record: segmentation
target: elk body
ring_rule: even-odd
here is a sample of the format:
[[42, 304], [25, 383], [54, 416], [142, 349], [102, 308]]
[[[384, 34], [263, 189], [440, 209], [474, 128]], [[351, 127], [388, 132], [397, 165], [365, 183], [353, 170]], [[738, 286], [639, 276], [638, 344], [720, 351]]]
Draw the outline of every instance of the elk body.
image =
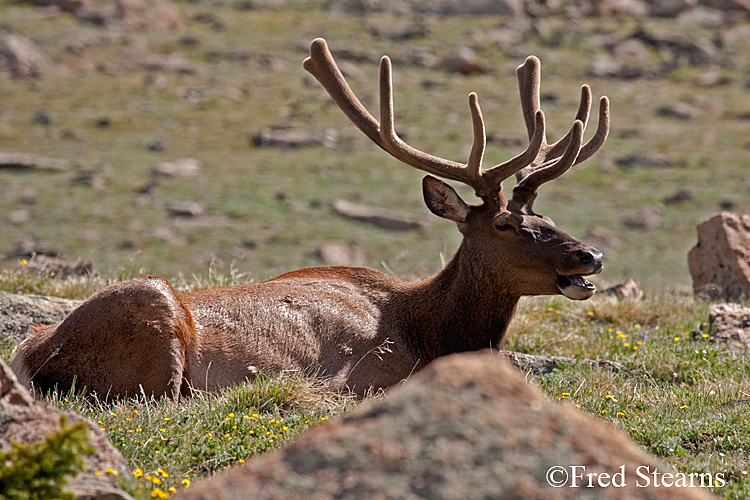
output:
[[[602, 271], [602, 253], [559, 230], [551, 220], [532, 211], [538, 188], [592, 155], [604, 143], [609, 127], [608, 99], [601, 98], [598, 129], [589, 142], [582, 146], [582, 136], [590, 111], [591, 93], [587, 85], [582, 88], [580, 108], [569, 132], [555, 144], [546, 143], [544, 116], [539, 105], [540, 62], [533, 56], [517, 69], [523, 114], [529, 137], [529, 147], [518, 156], [486, 170], [481, 167], [486, 140], [483, 120], [475, 93], [469, 96], [475, 141], [466, 165], [428, 155], [405, 144], [394, 132], [390, 59], [383, 57], [380, 70], [380, 122], [370, 115], [351, 91], [322, 38], [314, 40], [305, 65], [354, 124], [382, 149], [406, 164], [444, 178], [468, 184], [482, 201], [476, 204], [466, 204], [448, 184], [428, 174], [422, 182], [425, 202], [432, 213], [455, 222], [464, 239], [451, 262], [436, 275], [419, 282], [404, 282], [368, 268], [322, 267], [297, 270], [261, 283], [177, 295], [166, 279], [150, 276], [123, 281], [97, 292], [59, 324], [37, 327], [19, 347], [11, 366], [24, 384], [39, 389], [82, 387], [107, 398], [141, 394], [176, 398], [193, 390], [211, 390], [252, 379], [257, 372], [273, 373], [291, 369], [322, 378], [334, 390], [349, 389], [359, 394], [395, 385], [439, 356], [499, 346], [522, 295], [561, 295], [580, 301], [593, 295], [595, 287], [583, 277]], [[500, 182], [514, 175], [519, 179], [509, 200], [504, 197]]]

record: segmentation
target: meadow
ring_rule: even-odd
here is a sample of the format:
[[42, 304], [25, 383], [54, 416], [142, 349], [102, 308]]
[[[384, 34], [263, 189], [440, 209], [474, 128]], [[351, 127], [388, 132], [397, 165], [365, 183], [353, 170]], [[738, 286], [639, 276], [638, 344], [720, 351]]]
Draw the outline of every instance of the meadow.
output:
[[[131, 33], [80, 24], [69, 15], [53, 16], [29, 6], [0, 2], [0, 31], [29, 35], [51, 58], [55, 69], [38, 80], [16, 80], [0, 73], [0, 151], [34, 153], [72, 161], [69, 171], [0, 170], [1, 271], [0, 290], [83, 298], [113, 281], [145, 273], [168, 276], [180, 291], [262, 280], [288, 270], [321, 263], [319, 246], [331, 240], [361, 247], [367, 265], [402, 278], [420, 278], [437, 271], [456, 249], [461, 237], [451, 222], [435, 219], [424, 229], [394, 233], [332, 214], [332, 201], [342, 199], [429, 217], [420, 194], [421, 173], [387, 157], [354, 128], [301, 66], [312, 38], [327, 37], [335, 56], [350, 66], [352, 88], [372, 110], [377, 98], [377, 59], [384, 53], [393, 57], [397, 120], [411, 145], [457, 161], [466, 157], [472, 141], [466, 94], [478, 92], [490, 138], [485, 165], [496, 164], [521, 151], [526, 141], [513, 70], [531, 53], [541, 58], [543, 103], [551, 139], [563, 135], [575, 113], [581, 83], [591, 84], [595, 99], [606, 93], [612, 101], [612, 132], [601, 152], [543, 188], [534, 209], [554, 219], [559, 227], [599, 247], [605, 254], [605, 271], [595, 278], [600, 287], [634, 277], [645, 287], [646, 299], [620, 302], [601, 296], [578, 304], [559, 298], [523, 299], [504, 347], [526, 353], [618, 361], [624, 368], [617, 372], [574, 365], [531, 380], [561, 404], [571, 404], [613, 424], [677, 471], [723, 473], [729, 482], [714, 492], [727, 499], [750, 497], [750, 427], [745, 419], [750, 371], [746, 357], [712, 343], [706, 305], [688, 293], [687, 251], [695, 242], [695, 224], [722, 209], [750, 213], [748, 58], [750, 40], [725, 41], [711, 68], [679, 61], [653, 76], [627, 80], [590, 76], [591, 60], [607, 51], [606, 37], [626, 38], [639, 30], [681, 42], [720, 37], [716, 28], [677, 24], [667, 19], [570, 19], [558, 15], [527, 25], [506, 18], [375, 13], [355, 16], [317, 2], [290, 2], [284, 7], [246, 10], [240, 2], [185, 2], [177, 2], [189, 23], [180, 33]], [[177, 402], [139, 400], [107, 404], [64, 393], [47, 396], [54, 404], [85, 414], [104, 429], [129, 460], [132, 477], [120, 478], [137, 497], [167, 496], [193, 482], [282, 445], [306, 429], [357, 408], [356, 400], [324, 392], [312, 381], [291, 377], [261, 377], [257, 383]], [[93, 262], [96, 275], [66, 280], [26, 273], [21, 265], [27, 248]], [[310, 131], [332, 130], [333, 144], [288, 148], [259, 145], [252, 138], [265, 128], [285, 126]], [[461, 47], [471, 48], [486, 73], [464, 76], [447, 72], [437, 63]], [[200, 160], [201, 174], [189, 179], [154, 175], [156, 164], [187, 157]], [[191, 73], [143, 65], [148, 58], [178, 54], [196, 67]], [[634, 228], [622, 219], [648, 211], [659, 214], [656, 226]], [[638, 154], [659, 155], [668, 165], [644, 167], [623, 161]], [[689, 104], [695, 116], [684, 120], [661, 112], [665, 105]], [[175, 205], [198, 202], [203, 213], [191, 217], [175, 216]], [[670, 56], [649, 47], [647, 63], [661, 69]], [[708, 70], [720, 73], [717, 85], [699, 83]], [[511, 44], [499, 35], [519, 30]], [[666, 202], [683, 189], [689, 197]], [[2, 355], [7, 359], [13, 346], [5, 344]], [[419, 34], [404, 41], [401, 35], [413, 31]]]
[[[562, 356], [574, 359], [607, 359], [623, 365], [618, 371], [583, 364], [561, 365], [553, 373], [527, 379], [544, 390], [550, 400], [572, 405], [617, 427], [675, 471], [690, 474], [721, 474], [727, 484], [715, 486], [714, 493], [726, 499], [742, 499], [750, 495], [750, 456], [750, 427], [745, 416], [750, 397], [750, 364], [745, 354], [713, 342], [706, 304], [689, 294], [674, 291], [654, 294], [637, 301], [600, 296], [578, 303], [559, 297], [524, 298], [502, 348], [526, 353]], [[182, 488], [282, 445], [314, 425], [321, 425], [358, 407], [356, 398], [327, 392], [315, 381], [288, 374], [279, 376], [260, 376], [256, 382], [235, 387], [216, 394], [199, 394], [177, 402], [140, 399], [110, 403], [85, 398], [75, 393], [50, 393], [43, 398], [62, 408], [78, 411], [99, 425], [129, 461], [132, 477], [120, 478], [124, 486], [138, 498], [165, 497]], [[56, 280], [22, 271], [6, 270], [0, 290], [18, 289], [81, 298], [105, 283], [91, 278]], [[201, 276], [174, 279], [179, 291], [250, 282], [248, 277], [238, 272], [213, 269]], [[8, 361], [13, 347], [6, 343], [0, 353]]]
[[[484, 165], [496, 164], [524, 150], [526, 139], [513, 69], [532, 53], [542, 60], [542, 94], [550, 141], [569, 129], [583, 82], [591, 85], [595, 99], [608, 94], [612, 104], [612, 133], [600, 153], [543, 188], [535, 207], [565, 230], [604, 251], [606, 271], [597, 279], [611, 285], [631, 277], [656, 290], [690, 285], [685, 253], [696, 243], [695, 225], [723, 209], [750, 212], [748, 162], [749, 119], [747, 38], [720, 39], [720, 30], [656, 18], [568, 19], [563, 15], [523, 22], [496, 16], [404, 16], [380, 12], [356, 16], [312, 2], [290, 2], [286, 7], [246, 10], [237, 2], [178, 2], [188, 25], [178, 32], [127, 32], [82, 24], [69, 15], [49, 16], [42, 8], [0, 3], [3, 32], [29, 35], [51, 59], [54, 69], [36, 80], [13, 79], [0, 72], [0, 151], [30, 153], [70, 160], [70, 171], [0, 170], [0, 250], [4, 267], [12, 267], [29, 251], [55, 253], [67, 261], [86, 260], [102, 273], [203, 274], [212, 261], [236, 267], [260, 280], [300, 267], [320, 264], [319, 247], [332, 240], [361, 248], [366, 265], [405, 278], [423, 277], [438, 270], [456, 249], [460, 237], [452, 223], [434, 218], [425, 208], [419, 187], [422, 173], [385, 155], [354, 127], [301, 65], [312, 39], [325, 36], [335, 56], [347, 66], [354, 91], [373, 110], [377, 97], [377, 61], [383, 53], [393, 57], [396, 117], [403, 136], [417, 149], [464, 162], [472, 143], [467, 94], [478, 92], [490, 138]], [[628, 40], [641, 31], [682, 45], [702, 38], [723, 45], [710, 66], [696, 66], [648, 45], [644, 63], [656, 74], [627, 80], [591, 76], [592, 61], [608, 52], [608, 40]], [[331, 206], [338, 198], [430, 219], [425, 229], [396, 233], [334, 215]], [[272, 127], [290, 127], [307, 132], [331, 132], [336, 139], [325, 144], [286, 148], [255, 144], [254, 137]], [[485, 73], [466, 76], [445, 71], [439, 61], [456, 55], [460, 48], [470, 48]], [[153, 174], [158, 163], [194, 157], [202, 166], [196, 178], [177, 178]], [[654, 224], [638, 228], [623, 222], [647, 212], [658, 215]], [[663, 107], [686, 104], [692, 111], [691, 120], [663, 113]], [[153, 63], [167, 57], [183, 60], [182, 70]], [[180, 216], [179, 208], [186, 203], [198, 204], [197, 216]], [[700, 84], [700, 77], [711, 70], [719, 73], [718, 84]], [[458, 186], [467, 200], [474, 195]], [[645, 166], [632, 158], [647, 157]]]

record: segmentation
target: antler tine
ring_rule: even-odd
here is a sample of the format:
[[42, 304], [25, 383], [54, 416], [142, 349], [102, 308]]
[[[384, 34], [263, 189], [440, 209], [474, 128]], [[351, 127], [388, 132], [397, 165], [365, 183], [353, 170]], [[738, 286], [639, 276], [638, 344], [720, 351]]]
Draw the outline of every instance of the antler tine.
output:
[[541, 184], [557, 178], [574, 165], [581, 149], [583, 130], [583, 124], [580, 120], [576, 120], [573, 125], [569, 133], [570, 140], [564, 154], [558, 159], [550, 164], [541, 166], [524, 177], [513, 189], [514, 199], [518, 196], [525, 199], [535, 194]]
[[[467, 165], [434, 156], [411, 147], [398, 137], [395, 131], [393, 105], [392, 71], [390, 59], [386, 56], [382, 56], [380, 68], [380, 110], [381, 114], [380, 135], [384, 143], [384, 148], [392, 155], [406, 164], [435, 175], [467, 184], [478, 192], [482, 191], [478, 177], [473, 177]], [[481, 120], [481, 112], [477, 115], [478, 108], [472, 107], [473, 121]], [[474, 143], [481, 142], [482, 156], [485, 142], [484, 137], [477, 139], [476, 134]], [[475, 133], [484, 134], [483, 123], [477, 131], [475, 122]]]
[[581, 163], [592, 156], [604, 143], [608, 135], [610, 124], [609, 102], [608, 97], [604, 96], [600, 99], [598, 125], [597, 130], [593, 137], [582, 147], [575, 164]]
[[[478, 101], [478, 95], [473, 92], [469, 94], [469, 104], [472, 116], [473, 134], [474, 139], [468, 161], [466, 167], [466, 172], [469, 177], [478, 181], [482, 175], [481, 167], [486, 146], [486, 134], [483, 117], [481, 111]], [[476, 193], [481, 196], [482, 193]]]
[[379, 130], [380, 126], [376, 119], [371, 115], [352, 92], [343, 75], [337, 66], [324, 39], [318, 38], [311, 43], [310, 50], [310, 56], [304, 60], [303, 67], [317, 79], [342, 111], [362, 132], [380, 147], [388, 151], [381, 139]]
[[528, 147], [524, 152], [505, 162], [483, 171], [482, 176], [488, 186], [499, 186], [502, 181], [531, 164], [538, 155], [543, 144], [545, 136], [545, 119], [542, 110], [537, 110], [535, 114], [534, 133], [530, 140]]
[[[589, 117], [591, 106], [592, 95], [590, 87], [587, 85], [583, 85], [581, 89], [581, 95], [579, 107], [575, 119], [582, 122], [584, 131], [585, 131]], [[567, 148], [570, 137], [570, 131], [555, 143], [549, 145], [545, 153], [543, 161], [549, 159], [553, 159], [561, 155]]]
[[518, 66], [516, 70], [520, 94], [522, 111], [528, 134], [529, 140], [531, 140], [536, 130], [535, 124], [536, 116], [536, 112], [541, 109], [539, 96], [541, 72], [541, 64], [539, 60], [536, 56], [529, 56], [522, 65]]

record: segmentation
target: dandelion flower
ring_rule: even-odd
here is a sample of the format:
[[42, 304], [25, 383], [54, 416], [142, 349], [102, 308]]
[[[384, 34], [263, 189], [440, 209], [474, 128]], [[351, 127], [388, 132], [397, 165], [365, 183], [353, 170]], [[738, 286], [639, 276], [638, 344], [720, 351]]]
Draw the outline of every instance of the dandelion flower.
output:
[[135, 478], [139, 478], [143, 476], [143, 471], [139, 468], [135, 470], [132, 473]]
[[189, 487], [191, 483], [192, 482], [188, 479], [183, 479], [181, 482], [182, 486], [187, 487]]
[[151, 491], [151, 497], [156, 498], [165, 499], [169, 497], [169, 493], [168, 493], [164, 491], [159, 488], [155, 488], [155, 489]]

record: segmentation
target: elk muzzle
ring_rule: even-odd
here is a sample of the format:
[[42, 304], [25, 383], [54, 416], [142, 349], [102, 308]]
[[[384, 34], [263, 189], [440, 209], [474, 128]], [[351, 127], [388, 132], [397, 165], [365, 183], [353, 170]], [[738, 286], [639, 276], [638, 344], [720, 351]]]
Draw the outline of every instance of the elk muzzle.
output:
[[600, 273], [603, 268], [602, 253], [590, 246], [585, 247], [574, 251], [572, 256], [573, 262], [572, 268], [574, 272], [558, 274], [558, 288], [561, 294], [572, 300], [584, 300], [589, 298], [596, 292], [596, 286], [584, 278], [587, 276]]

